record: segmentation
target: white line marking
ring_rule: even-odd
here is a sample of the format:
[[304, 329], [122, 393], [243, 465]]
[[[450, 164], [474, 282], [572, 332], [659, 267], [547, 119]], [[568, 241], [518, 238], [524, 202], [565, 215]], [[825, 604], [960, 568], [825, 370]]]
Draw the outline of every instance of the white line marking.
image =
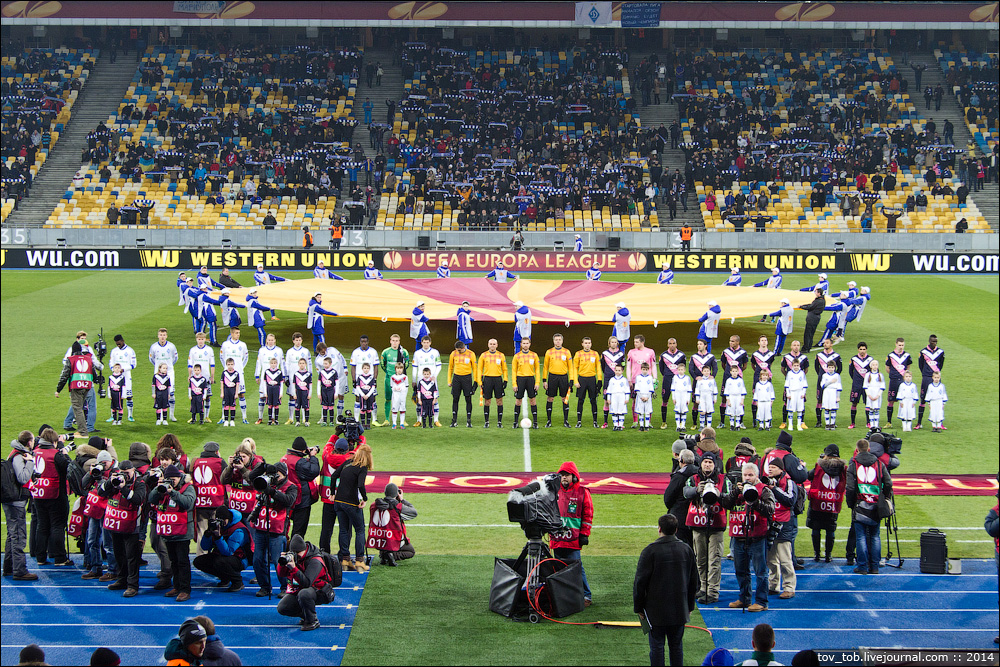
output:
[[524, 472], [532, 472], [531, 463], [531, 455], [530, 442], [529, 429], [522, 428], [523, 436], [524, 462]]

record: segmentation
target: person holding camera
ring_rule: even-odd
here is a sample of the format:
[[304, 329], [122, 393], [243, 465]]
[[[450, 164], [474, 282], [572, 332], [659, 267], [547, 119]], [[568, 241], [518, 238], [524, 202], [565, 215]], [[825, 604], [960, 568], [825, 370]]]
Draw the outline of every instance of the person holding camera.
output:
[[5, 469], [2, 503], [7, 535], [4, 545], [3, 576], [11, 576], [17, 581], [36, 581], [39, 576], [27, 570], [27, 561], [24, 551], [27, 540], [27, 526], [26, 513], [28, 502], [31, 497], [29, 485], [34, 473], [35, 460], [33, 456], [34, 436], [30, 431], [23, 431], [11, 443], [12, 451], [1, 464]]
[[715, 457], [708, 455], [702, 458], [697, 473], [689, 478], [683, 490], [683, 496], [689, 503], [685, 523], [692, 534], [694, 552], [700, 584], [698, 603], [711, 604], [717, 602], [721, 580], [721, 562], [723, 554], [723, 535], [727, 526], [725, 510], [719, 502], [720, 497], [728, 490], [729, 480], [717, 469]]
[[[75, 341], [70, 348], [70, 353], [64, 360], [64, 364], [55, 393], [56, 398], [68, 383], [70, 391], [71, 407], [77, 427], [77, 432], [85, 438], [88, 432], [95, 431], [94, 424], [96, 417], [96, 397], [91, 408], [89, 397], [94, 393], [95, 378], [105, 366], [91, 354], [89, 346], [84, 350], [85, 338]], [[85, 404], [90, 412], [85, 411]]]
[[[204, 445], [200, 456], [192, 462], [192, 478], [197, 496], [195, 508], [198, 533], [202, 534], [206, 532], [209, 522], [215, 517], [217, 510], [225, 505], [226, 501], [225, 493], [226, 489], [221, 480], [225, 465], [219, 454], [220, 444], [211, 440]], [[196, 548], [196, 556], [205, 553], [199, 541]]]
[[254, 530], [249, 521], [249, 516], [253, 509], [256, 502], [256, 493], [249, 478], [250, 472], [265, 460], [255, 453], [256, 444], [252, 438], [245, 438], [237, 447], [235, 452], [228, 460], [228, 464], [223, 471], [220, 480], [226, 488], [227, 506], [230, 510], [238, 511], [245, 520], [245, 524], [252, 542]]
[[142, 554], [139, 531], [139, 516], [147, 498], [147, 488], [146, 483], [138, 472], [131, 460], [119, 463], [118, 471], [102, 483], [98, 489], [99, 495], [108, 499], [103, 526], [107, 530], [111, 532], [115, 560], [117, 564], [116, 579], [108, 586], [108, 590], [124, 590], [123, 597], [133, 598], [138, 592], [140, 562]]
[[64, 537], [69, 516], [69, 506], [67, 482], [67, 468], [70, 462], [68, 451], [73, 446], [65, 446], [63, 437], [57, 435], [53, 429], [45, 428], [33, 448], [34, 468], [29, 488], [33, 499], [34, 513], [33, 522], [37, 521], [35, 536], [34, 553], [39, 565], [47, 565], [47, 556], [51, 553], [55, 566], [69, 566], [73, 564], [67, 555]]
[[208, 520], [206, 529], [202, 534], [200, 545], [203, 553], [195, 558], [193, 562], [194, 567], [207, 574], [220, 579], [219, 587], [230, 584], [223, 592], [237, 592], [245, 588], [241, 572], [252, 561], [253, 548], [250, 532], [242, 520], [242, 515], [239, 511], [221, 507], [216, 512], [214, 517]]
[[835, 444], [830, 444], [825, 448], [814, 469], [809, 472], [810, 487], [808, 492], [809, 506], [807, 517], [807, 527], [812, 528], [812, 541], [814, 549], [814, 562], [820, 562], [821, 533], [825, 530], [825, 563], [832, 563], [832, 554], [838, 517], [842, 507], [846, 489], [846, 465], [840, 457], [839, 447]]
[[[413, 558], [415, 551], [405, 529], [405, 522], [417, 518], [417, 512], [413, 505], [402, 497], [399, 487], [392, 482], [385, 486], [385, 496], [375, 499], [372, 509], [372, 525], [369, 530], [369, 546], [379, 549], [381, 565], [396, 566], [397, 561]], [[371, 534], [374, 526], [385, 533], [383, 543]], [[383, 513], [381, 523], [376, 523], [375, 518], [377, 513]]]
[[[363, 574], [369, 569], [365, 561], [365, 528], [363, 510], [367, 502], [365, 482], [368, 471], [373, 469], [372, 449], [364, 443], [357, 447], [352, 458], [341, 465], [334, 473], [332, 483], [336, 490], [334, 497], [337, 519], [340, 524], [338, 557], [343, 569], [352, 569]], [[355, 534], [355, 561], [350, 561], [350, 541], [352, 528]]]
[[335, 599], [334, 584], [338, 575], [329, 571], [327, 560], [317, 547], [307, 542], [299, 535], [293, 535], [289, 544], [289, 552], [280, 555], [277, 562], [278, 576], [288, 579], [288, 587], [283, 589], [287, 593], [282, 597], [277, 606], [278, 613], [285, 616], [300, 616], [301, 631], [311, 631], [320, 628], [315, 606], [330, 603]]
[[[335, 433], [326, 444], [322, 454], [320, 485], [320, 499], [323, 503], [321, 532], [319, 542], [320, 550], [331, 553], [331, 541], [336, 521], [336, 506], [335, 502], [336, 486], [333, 480], [335, 471], [342, 465], [353, 457], [354, 452], [350, 448], [349, 441], [344, 437]], [[342, 432], [342, 426], [338, 426], [337, 430]]]
[[695, 452], [687, 448], [687, 444], [683, 440], [679, 440], [673, 444], [676, 448], [678, 441], [682, 446], [679, 453], [675, 453], [678, 466], [671, 474], [669, 483], [664, 492], [663, 500], [669, 514], [673, 515], [678, 521], [677, 538], [691, 546], [692, 544], [692, 533], [685, 524], [690, 502], [684, 495], [684, 488], [690, 478], [698, 473]]
[[795, 551], [795, 542], [798, 532], [798, 515], [805, 510], [805, 493], [804, 484], [808, 478], [808, 471], [803, 463], [792, 451], [792, 435], [782, 429], [777, 438], [775, 448], [765, 451], [761, 471], [766, 475], [770, 461], [776, 458], [781, 458], [786, 473], [793, 483], [798, 486], [798, 494], [801, 494], [801, 502], [796, 502], [793, 506], [790, 519], [791, 532], [790, 536], [791, 556], [794, 569], [803, 569], [803, 563], [797, 557]]
[[[106, 581], [113, 580], [117, 565], [111, 545], [111, 534], [102, 527], [108, 501], [98, 493], [99, 486], [115, 472], [116, 464], [110, 452], [102, 449], [98, 454], [88, 473], [83, 478], [82, 484], [84, 492], [83, 503], [83, 513], [88, 519], [88, 524], [85, 543], [86, 562], [90, 568], [80, 577], [85, 580], [94, 579]], [[108, 562], [108, 574], [104, 575], [102, 551], [106, 551]]]
[[792, 543], [796, 531], [792, 523], [792, 517], [798, 493], [796, 485], [786, 473], [782, 458], [772, 458], [767, 465], [767, 480], [775, 499], [775, 509], [769, 533], [775, 537], [769, 548], [767, 560], [769, 572], [769, 594], [777, 594], [781, 587], [779, 599], [789, 599], [795, 596], [796, 578], [792, 552]]
[[[739, 587], [739, 599], [730, 603], [729, 608], [744, 608], [751, 612], [758, 612], [768, 609], [768, 586], [766, 556], [766, 542], [769, 520], [774, 513], [775, 505], [774, 497], [769, 487], [759, 479], [759, 469], [755, 463], [744, 463], [741, 472], [741, 482], [730, 486], [729, 491], [722, 496], [721, 503], [725, 509], [730, 510], [729, 519], [730, 550], [733, 556], [734, 567]], [[753, 595], [751, 595], [751, 568], [756, 581]]]
[[149, 504], [156, 514], [156, 531], [164, 540], [170, 560], [173, 588], [166, 593], [165, 597], [175, 597], [177, 602], [184, 602], [190, 600], [191, 584], [190, 540], [194, 539], [194, 509], [197, 498], [197, 492], [189, 476], [184, 474], [176, 465], [170, 465], [164, 470], [162, 480], [150, 493], [148, 498]]
[[582, 563], [581, 549], [589, 544], [589, 538], [592, 528], [594, 510], [590, 490], [582, 484], [576, 464], [572, 461], [566, 461], [559, 469], [560, 486], [558, 492], [558, 504], [563, 528], [560, 534], [551, 534], [550, 545], [554, 557], [567, 562], [580, 561], [584, 590], [584, 603], [587, 608], [592, 605], [592, 595]]
[[[78, 406], [72, 405], [72, 393], [71, 397], [71, 405], [64, 420], [64, 430], [69, 431], [72, 427], [75, 419], [80, 433], [95, 432], [96, 414], [96, 393], [92, 383], [87, 391], [83, 395], [83, 402]], [[87, 332], [78, 330], [74, 341], [80, 345], [80, 349], [76, 352], [72, 346], [67, 350], [63, 358], [64, 372], [71, 356], [77, 354], [88, 356], [93, 360], [93, 351], [87, 340]], [[80, 421], [76, 410], [77, 406], [82, 408], [86, 420]], [[86, 425], [86, 431], [82, 431], [84, 424]]]
[[[149, 512], [144, 512], [140, 524], [140, 532], [143, 542], [139, 545], [144, 549], [147, 530], [150, 535], [149, 542], [159, 561], [160, 570], [157, 575], [157, 582], [154, 586], [153, 590], [169, 590], [174, 588], [171, 558], [164, 536], [156, 527], [158, 517], [155, 509], [151, 508]], [[151, 466], [147, 470], [144, 478], [147, 486], [147, 502], [150, 493], [161, 483], [166, 469], [171, 466], [176, 466], [183, 474], [183, 467], [179, 464], [177, 451], [167, 445], [158, 450]], [[148, 530], [151, 524], [153, 529]]]
[[[285, 533], [290, 511], [297, 501], [298, 488], [288, 479], [288, 469], [286, 464], [280, 461], [273, 465], [261, 462], [249, 473], [249, 479], [256, 493], [256, 500], [248, 520], [253, 529], [254, 550], [253, 565], [256, 579], [260, 588], [256, 594], [257, 597], [271, 596], [271, 584], [270, 567], [272, 562], [276, 563], [285, 546]], [[281, 589], [285, 587], [286, 581], [283, 575], [279, 574], [278, 578]]]
[[856, 566], [853, 572], [859, 574], [878, 574], [881, 555], [881, 544], [879, 531], [881, 520], [892, 515], [893, 511], [890, 499], [892, 492], [892, 481], [887, 467], [869, 451], [870, 447], [868, 440], [859, 440], [857, 444], [857, 454], [848, 465], [845, 498], [847, 504], [853, 511], [853, 521], [856, 538]]
[[312, 491], [314, 487], [313, 481], [320, 475], [320, 463], [317, 455], [319, 451], [318, 447], [309, 447], [303, 437], [299, 436], [294, 439], [292, 446], [280, 460], [287, 466], [289, 481], [297, 488], [297, 499], [291, 511], [292, 528], [291, 533], [304, 536], [308, 527], [312, 504], [314, 500]]

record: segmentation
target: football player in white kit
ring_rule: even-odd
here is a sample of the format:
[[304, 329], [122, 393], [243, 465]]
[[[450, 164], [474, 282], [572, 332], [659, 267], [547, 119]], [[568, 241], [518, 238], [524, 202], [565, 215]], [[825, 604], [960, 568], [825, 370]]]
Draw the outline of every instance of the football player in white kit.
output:
[[[439, 351], [431, 347], [431, 339], [429, 335], [424, 335], [421, 340], [421, 347], [416, 350], [412, 358], [412, 384], [415, 393], [425, 368], [430, 370], [432, 379], [436, 382], [442, 367], [441, 357]], [[421, 423], [421, 407], [418, 401], [417, 406], [417, 418], [413, 425], [418, 427]], [[440, 426], [439, 419], [439, 406], [435, 403], [434, 421], [436, 426]]]
[[256, 424], [263, 424], [263, 419], [264, 409], [266, 401], [266, 385], [261, 380], [265, 370], [270, 369], [270, 359], [276, 359], [280, 367], [283, 360], [283, 350], [276, 346], [276, 339], [274, 334], [267, 334], [265, 345], [259, 349], [254, 372], [255, 379], [259, 386], [258, 417]]
[[[188, 379], [186, 384], [190, 382], [194, 366], [199, 365], [203, 373], [208, 379], [208, 385], [205, 389], [204, 396], [204, 417], [210, 421], [210, 412], [211, 398], [215, 375], [215, 354], [214, 349], [206, 344], [206, 334], [200, 331], [196, 336], [196, 346], [190, 347], [188, 359]], [[188, 423], [194, 423], [195, 419], [193, 414]]]
[[179, 359], [177, 348], [173, 343], [168, 341], [167, 328], [159, 328], [156, 341], [149, 348], [149, 360], [153, 367], [155, 374], [161, 362], [166, 364], [171, 382], [169, 402], [169, 417], [171, 421], [177, 421], [175, 414], [175, 391], [176, 383], [174, 371], [174, 365]]
[[[224, 368], [228, 359], [233, 359], [235, 369], [239, 374], [239, 384], [237, 391], [243, 423], [248, 425], [247, 415], [246, 391], [244, 370], [249, 360], [249, 354], [247, 344], [240, 340], [240, 327], [231, 327], [229, 337], [221, 344], [220, 353], [220, 364]], [[225, 421], [224, 417], [219, 421], [220, 425]]]
[[[133, 402], [132, 383], [131, 371], [137, 367], [137, 357], [135, 351], [126, 344], [122, 335], [118, 334], [113, 338], [116, 346], [112, 348], [109, 354], [109, 367], [113, 368], [115, 364], [120, 364], [125, 377], [124, 384], [124, 395], [127, 407], [129, 421], [134, 423], [133, 410], [134, 406]], [[105, 421], [111, 422], [115, 418], [113, 417]]]

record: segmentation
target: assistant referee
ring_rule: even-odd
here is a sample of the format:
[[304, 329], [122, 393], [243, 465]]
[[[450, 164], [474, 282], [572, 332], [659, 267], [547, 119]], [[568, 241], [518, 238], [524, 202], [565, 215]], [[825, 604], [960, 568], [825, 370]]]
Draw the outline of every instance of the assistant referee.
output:
[[581, 429], [584, 400], [589, 397], [592, 412], [594, 428], [598, 427], [598, 413], [597, 402], [598, 388], [603, 381], [603, 372], [601, 366], [600, 356], [592, 348], [592, 342], [590, 337], [583, 337], [582, 342], [582, 349], [575, 354], [573, 360], [573, 367], [576, 377], [575, 386], [577, 398], [577, 420], [576, 427]]
[[467, 427], [471, 428], [472, 401], [471, 397], [478, 385], [476, 357], [472, 351], [466, 348], [466, 343], [457, 340], [454, 351], [450, 354], [448, 369], [448, 386], [452, 388], [453, 406], [453, 417], [450, 427], [456, 427], [459, 401], [461, 395], [465, 396], [467, 419]]
[[537, 407], [536, 403], [537, 387], [541, 380], [541, 365], [537, 354], [530, 350], [531, 338], [522, 338], [520, 342], [521, 347], [520, 352], [514, 355], [512, 362], [512, 371], [515, 388], [514, 428], [519, 427], [522, 401], [525, 394], [529, 396], [532, 416], [532, 428], [537, 430]]
[[478, 372], [482, 385], [482, 395], [484, 399], [484, 428], [489, 428], [491, 400], [496, 397], [497, 405], [497, 427], [502, 429], [503, 409], [503, 398], [507, 382], [507, 367], [505, 355], [497, 351], [498, 344], [497, 340], [491, 338], [488, 342], [488, 351], [479, 356], [478, 367]]
[[563, 334], [554, 334], [553, 339], [553, 347], [546, 351], [543, 368], [544, 381], [542, 386], [546, 389], [547, 403], [546, 409], [547, 419], [546, 428], [551, 427], [552, 405], [553, 399], [557, 396], [563, 399], [563, 406], [564, 426], [570, 428], [569, 420], [568, 395], [570, 383], [575, 381], [575, 372], [572, 361], [572, 353], [567, 349], [562, 347], [563, 339]]

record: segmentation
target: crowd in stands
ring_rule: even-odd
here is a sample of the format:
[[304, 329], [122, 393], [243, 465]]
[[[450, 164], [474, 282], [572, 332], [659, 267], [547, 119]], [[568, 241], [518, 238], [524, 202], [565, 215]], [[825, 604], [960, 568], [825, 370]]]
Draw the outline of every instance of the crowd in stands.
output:
[[981, 188], [983, 184], [997, 181], [998, 129], [998, 115], [1000, 111], [997, 88], [1000, 75], [996, 53], [989, 56], [973, 54], [943, 54], [936, 52], [944, 72], [949, 92], [954, 93], [959, 107], [963, 110], [967, 126], [972, 136], [972, 142], [967, 147], [969, 158], [974, 159], [976, 155], [980, 155], [982, 164], [975, 165], [974, 176], [969, 164], [959, 167], [959, 179], [971, 183], [973, 191]]
[[88, 75], [96, 53], [86, 50], [24, 48], [21, 44], [12, 43], [5, 46], [2, 62], [2, 81], [0, 85], [0, 102], [3, 120], [0, 141], [2, 160], [0, 164], [4, 220], [14, 209], [20, 200], [27, 196], [34, 178], [69, 118], [71, 108]]

